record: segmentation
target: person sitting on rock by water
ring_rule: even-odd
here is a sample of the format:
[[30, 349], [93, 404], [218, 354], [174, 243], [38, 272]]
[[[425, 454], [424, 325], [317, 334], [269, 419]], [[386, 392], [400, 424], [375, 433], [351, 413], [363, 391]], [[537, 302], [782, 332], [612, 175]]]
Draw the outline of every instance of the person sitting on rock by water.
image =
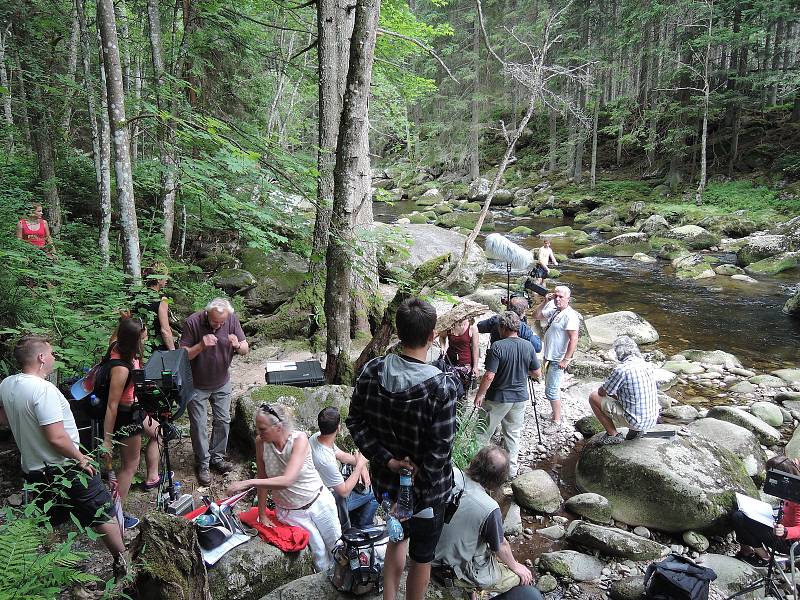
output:
[[531, 273], [537, 285], [543, 285], [545, 280], [549, 274], [549, 267], [550, 263], [556, 266], [558, 265], [551, 247], [551, 243], [549, 239], [545, 239], [541, 248], [539, 249], [537, 257], [537, 263]]
[[[512, 311], [518, 315], [520, 319], [520, 327], [517, 335], [522, 339], [529, 341], [533, 346], [537, 353], [541, 351], [542, 347], [542, 342], [538, 335], [536, 335], [526, 322], [526, 314], [529, 307], [528, 301], [525, 297], [519, 296], [515, 296], [510, 299], [508, 310]], [[502, 338], [498, 324], [499, 318], [498, 314], [477, 323], [477, 328], [480, 333], [490, 333], [490, 345]]]
[[473, 600], [481, 593], [496, 599], [541, 600], [542, 596], [538, 589], [532, 585], [533, 577], [530, 569], [516, 560], [509, 544], [504, 536], [503, 521], [500, 507], [490, 494], [497, 492], [506, 480], [509, 464], [508, 452], [496, 446], [486, 446], [477, 453], [465, 471], [454, 470], [455, 485], [453, 491], [457, 495], [461, 493], [459, 504], [449, 523], [445, 524], [435, 552], [434, 566], [443, 573], [453, 575], [457, 586], [471, 591]]
[[[355, 455], [342, 451], [335, 443], [340, 427], [341, 415], [336, 407], [328, 407], [320, 411], [317, 418], [319, 429], [309, 440], [311, 446], [313, 462], [323, 482], [333, 492], [339, 511], [339, 518], [343, 529], [352, 526], [362, 528], [373, 523], [378, 504], [372, 492], [366, 458], [356, 450]], [[345, 479], [339, 467], [339, 462], [353, 466], [350, 475]]]
[[616, 426], [629, 428], [625, 440], [633, 440], [650, 430], [657, 422], [659, 414], [658, 391], [651, 368], [642, 357], [636, 342], [628, 336], [619, 336], [612, 345], [612, 350], [621, 363], [598, 389], [589, 395], [590, 408], [606, 430], [606, 434], [600, 443], [611, 445], [622, 443], [623, 439], [622, 434], [617, 432]]
[[555, 287], [554, 292], [546, 295], [544, 300], [536, 309], [534, 318], [543, 323], [544, 334], [544, 360], [546, 365], [545, 378], [545, 395], [552, 407], [552, 422], [561, 423], [560, 384], [565, 370], [573, 359], [577, 347], [581, 316], [570, 306], [571, 296], [571, 290], [566, 286], [560, 285]]
[[[774, 549], [781, 554], [788, 554], [792, 543], [800, 539], [800, 503], [786, 500], [784, 504], [783, 514], [779, 524], [771, 527], [750, 518], [740, 510], [736, 510], [731, 516], [737, 539], [741, 545], [741, 550], [736, 556], [757, 566], [765, 566], [769, 560], [769, 552], [763, 548]], [[776, 456], [766, 461], [766, 470], [776, 470], [785, 472], [795, 476], [800, 476], [800, 459], [794, 459], [784, 456]]]
[[309, 531], [309, 540], [314, 568], [319, 572], [327, 570], [332, 564], [332, 551], [341, 534], [335, 499], [323, 482], [313, 463], [311, 448], [306, 433], [296, 430], [285, 408], [277, 405], [262, 404], [257, 411], [255, 419], [257, 479], [249, 479], [231, 484], [227, 491], [230, 496], [253, 487], [257, 487], [258, 505], [258, 521], [265, 526], [274, 525], [265, 514], [267, 495], [269, 489], [276, 506], [276, 516], [280, 522], [301, 527]]
[[101, 535], [101, 540], [113, 557], [115, 577], [126, 575], [127, 566], [120, 525], [114, 517], [111, 497], [90, 459], [80, 451], [78, 430], [68, 402], [58, 388], [46, 379], [52, 371], [56, 360], [48, 339], [38, 336], [25, 336], [18, 341], [14, 349], [14, 356], [21, 369], [20, 373], [5, 378], [0, 385], [0, 424], [8, 423], [19, 449], [23, 477], [27, 486], [33, 486], [34, 502], [45, 512], [55, 526], [75, 519], [83, 527], [91, 527]]
[[444, 521], [444, 510], [453, 485], [452, 449], [456, 431], [456, 403], [463, 388], [455, 376], [425, 362], [434, 339], [437, 315], [432, 304], [418, 298], [408, 298], [397, 308], [396, 329], [401, 343], [400, 352], [373, 359], [365, 365], [356, 383], [346, 423], [356, 445], [371, 462], [372, 480], [377, 495], [387, 494], [392, 502], [396, 502], [400, 487], [399, 474], [404, 469], [411, 471], [413, 478], [413, 516], [402, 521], [404, 540], [388, 544], [384, 568], [384, 600], [396, 600], [407, 553], [411, 559], [405, 595], [407, 600], [423, 600], [428, 588], [431, 564]]
[[475, 407], [483, 407], [488, 414], [488, 425], [478, 436], [478, 445], [486, 445], [494, 434], [497, 428], [501, 427], [504, 445], [510, 456], [508, 475], [512, 478], [516, 476], [518, 469], [519, 441], [524, 425], [525, 408], [529, 397], [528, 377], [539, 379], [541, 375], [540, 363], [532, 345], [518, 336], [520, 320], [517, 314], [511, 311], [507, 311], [500, 316], [498, 323], [503, 338], [492, 344], [487, 354], [485, 371], [474, 400]]

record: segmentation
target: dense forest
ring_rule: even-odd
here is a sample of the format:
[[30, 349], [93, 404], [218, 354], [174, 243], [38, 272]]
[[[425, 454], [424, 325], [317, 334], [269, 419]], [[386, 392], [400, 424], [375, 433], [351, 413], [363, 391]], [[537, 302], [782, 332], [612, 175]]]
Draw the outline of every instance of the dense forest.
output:
[[[332, 380], [347, 379], [347, 368], [335, 359], [347, 355], [351, 338], [368, 329], [376, 308], [370, 170], [397, 180], [396, 198], [420, 193], [432, 179], [464, 188], [480, 175], [491, 177], [502, 165], [507, 181], [548, 178], [591, 189], [601, 179], [655, 182], [655, 193], [682, 203], [721, 203], [730, 208], [768, 208], [786, 215], [796, 211], [800, 170], [800, 7], [790, 0], [678, 0], [674, 2], [496, 0], [486, 1], [320, 0], [316, 2], [159, 0], [24, 0], [5, 4], [0, 11], [0, 91], [2, 98], [0, 181], [4, 271], [0, 279], [1, 372], [10, 373], [9, 344], [24, 330], [51, 334], [63, 363], [71, 370], [91, 363], [107, 338], [117, 309], [148, 293], [141, 268], [165, 261], [171, 270], [171, 292], [184, 314], [215, 293], [209, 276], [232, 264], [235, 249], [288, 250], [310, 261], [306, 285], [283, 310], [280, 320], [299, 320], [306, 338], [327, 325], [328, 376]], [[34, 202], [42, 202], [55, 242], [54, 258], [13, 240], [13, 227]], [[376, 199], [393, 199], [391, 190], [375, 189]], [[269, 331], [268, 315], [260, 316], [260, 332]]]

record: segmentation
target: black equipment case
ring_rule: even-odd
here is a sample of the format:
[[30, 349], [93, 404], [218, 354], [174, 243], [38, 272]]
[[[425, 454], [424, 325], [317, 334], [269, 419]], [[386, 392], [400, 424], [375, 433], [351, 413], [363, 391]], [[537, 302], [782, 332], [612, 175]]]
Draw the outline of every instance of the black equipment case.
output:
[[296, 362], [292, 361], [280, 362], [267, 362], [265, 379], [268, 384], [277, 385], [287, 385], [299, 387], [315, 387], [325, 384], [324, 374], [320, 362], [314, 360]]

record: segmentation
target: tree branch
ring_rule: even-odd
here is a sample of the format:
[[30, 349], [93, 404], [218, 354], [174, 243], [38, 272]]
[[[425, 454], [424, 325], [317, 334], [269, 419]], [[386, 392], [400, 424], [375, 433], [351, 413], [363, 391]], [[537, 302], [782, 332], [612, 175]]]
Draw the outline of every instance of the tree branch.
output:
[[400, 39], [416, 45], [424, 50], [429, 54], [436, 59], [446, 72], [450, 79], [452, 79], [455, 83], [460, 84], [460, 83], [454, 76], [442, 59], [438, 56], [434, 50], [418, 39], [378, 27], [377, 32], [380, 35], [386, 35]]
[[241, 18], [262, 26], [269, 28], [287, 31], [293, 31], [307, 34], [311, 33], [306, 30], [295, 28], [275, 25], [238, 12], [229, 8], [223, 8], [222, 12], [233, 16]]

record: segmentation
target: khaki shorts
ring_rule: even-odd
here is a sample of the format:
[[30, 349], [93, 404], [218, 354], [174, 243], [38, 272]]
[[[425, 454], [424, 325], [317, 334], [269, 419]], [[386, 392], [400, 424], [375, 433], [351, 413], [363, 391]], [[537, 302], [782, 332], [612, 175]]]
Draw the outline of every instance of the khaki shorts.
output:
[[613, 397], [606, 395], [601, 398], [601, 408], [604, 413], [610, 417], [615, 427], [619, 427], [632, 428], [631, 424], [627, 421], [621, 402]]
[[500, 594], [504, 593], [521, 584], [519, 576], [503, 563], [498, 560], [498, 565], [500, 572], [500, 576], [491, 586], [481, 589], [477, 589], [469, 582], [458, 580], [455, 582], [457, 587], [474, 591], [479, 592], [479, 598], [491, 598]]

